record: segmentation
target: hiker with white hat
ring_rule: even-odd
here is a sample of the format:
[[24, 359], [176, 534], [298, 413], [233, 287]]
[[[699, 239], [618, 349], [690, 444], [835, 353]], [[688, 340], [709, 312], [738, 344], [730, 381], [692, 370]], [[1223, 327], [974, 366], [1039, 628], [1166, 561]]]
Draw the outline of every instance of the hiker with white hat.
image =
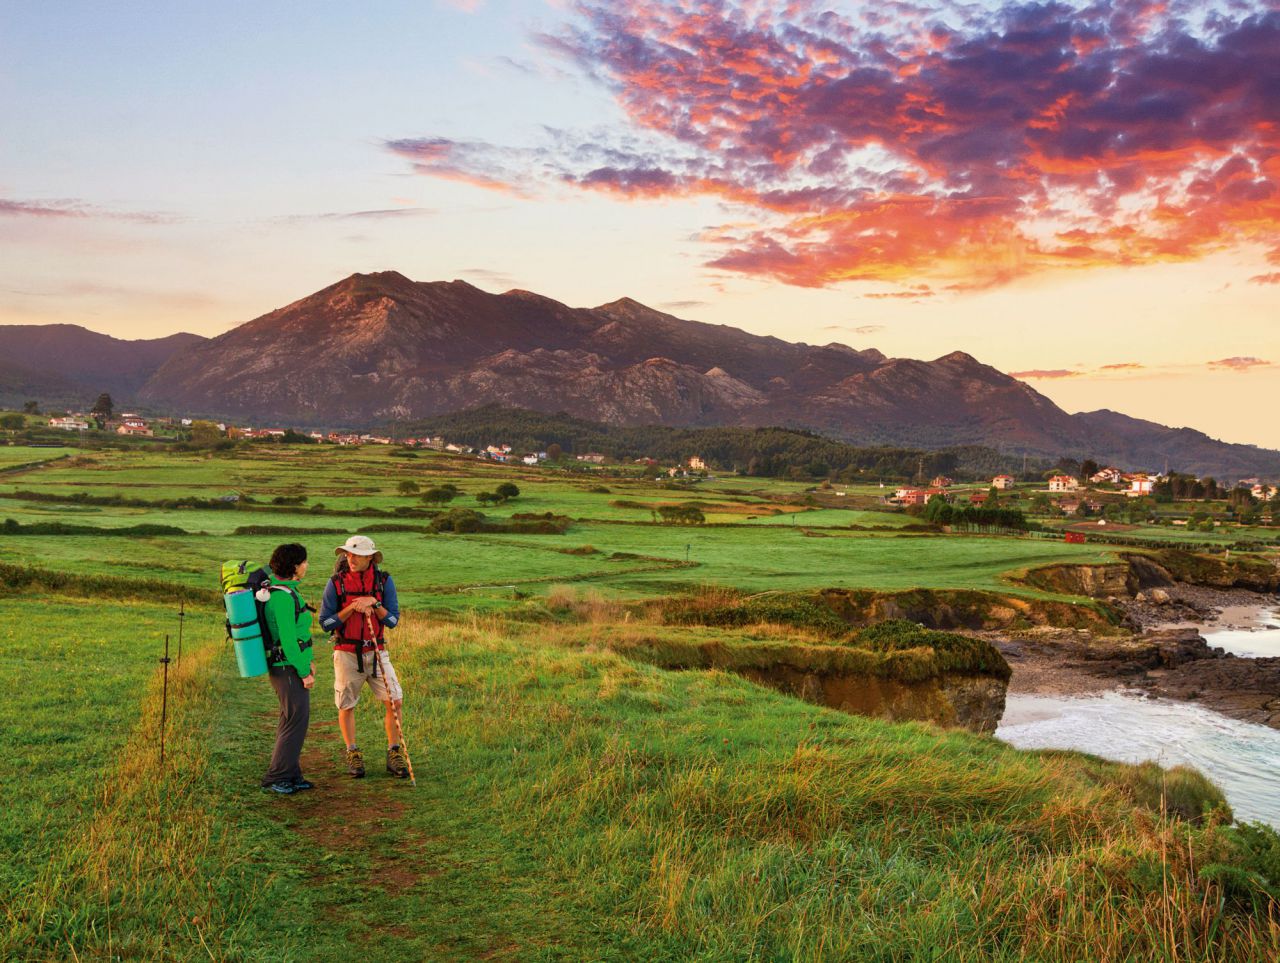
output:
[[356, 742], [355, 709], [365, 683], [386, 707], [384, 725], [387, 737], [387, 771], [399, 779], [410, 775], [407, 758], [399, 738], [398, 714], [404, 695], [386, 650], [384, 630], [397, 626], [400, 616], [395, 586], [389, 574], [379, 568], [382, 557], [371, 538], [356, 534], [334, 550], [338, 558], [335, 571], [325, 589], [320, 610], [320, 627], [331, 633], [334, 646], [334, 688], [340, 728], [345, 748], [345, 760], [349, 774], [357, 779], [365, 775], [364, 757]]

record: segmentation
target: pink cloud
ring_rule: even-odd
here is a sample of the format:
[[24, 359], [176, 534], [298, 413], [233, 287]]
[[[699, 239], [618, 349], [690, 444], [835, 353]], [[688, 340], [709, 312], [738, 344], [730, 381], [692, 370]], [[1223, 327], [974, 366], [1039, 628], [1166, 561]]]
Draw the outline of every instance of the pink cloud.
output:
[[1250, 356], [1236, 356], [1208, 362], [1209, 368], [1231, 370], [1239, 372], [1244, 372], [1261, 367], [1270, 367], [1272, 362]]
[[1032, 369], [1024, 371], [1010, 372], [1011, 377], [1022, 379], [1045, 380], [1078, 377], [1084, 375], [1083, 371], [1064, 369]]
[[1019, 1], [1001, 6], [877, 4], [846, 14], [806, 0], [578, 0], [564, 28], [537, 39], [608, 91], [628, 118], [624, 129], [591, 138], [556, 136], [551, 147], [521, 152], [493, 145], [396, 140], [389, 147], [408, 157], [404, 144], [437, 145], [412, 160], [421, 173], [525, 192], [562, 185], [628, 199], [709, 197], [751, 213], [754, 227], [706, 231], [714, 268], [815, 288], [852, 280], [898, 283], [923, 277], [953, 291], [982, 290], [1040, 271], [1187, 260], [1249, 241], [1280, 250], [1280, 130], [1273, 94], [1280, 82], [1280, 14], [1268, 0], [1243, 0], [1211, 13], [1186, 3], [1116, 2], [1073, 8]]

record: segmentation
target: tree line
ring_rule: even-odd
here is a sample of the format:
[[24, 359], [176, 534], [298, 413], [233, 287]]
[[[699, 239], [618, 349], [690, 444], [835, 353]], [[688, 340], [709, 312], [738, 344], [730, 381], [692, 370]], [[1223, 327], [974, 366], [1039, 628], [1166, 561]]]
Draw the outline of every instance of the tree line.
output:
[[[397, 435], [441, 435], [454, 443], [476, 447], [501, 442], [519, 451], [549, 451], [569, 456], [596, 451], [620, 462], [649, 457], [665, 464], [677, 464], [696, 454], [716, 469], [763, 477], [828, 478], [848, 482], [870, 478], [892, 481], [927, 481], [938, 474], [982, 477], [1022, 469], [1023, 459], [975, 445], [936, 450], [894, 446], [861, 446], [844, 443], [807, 430], [778, 427], [751, 428], [735, 427], [682, 428], [662, 426], [610, 426], [570, 416], [493, 406], [394, 425]], [[1044, 459], [1034, 459], [1035, 469], [1054, 463]]]

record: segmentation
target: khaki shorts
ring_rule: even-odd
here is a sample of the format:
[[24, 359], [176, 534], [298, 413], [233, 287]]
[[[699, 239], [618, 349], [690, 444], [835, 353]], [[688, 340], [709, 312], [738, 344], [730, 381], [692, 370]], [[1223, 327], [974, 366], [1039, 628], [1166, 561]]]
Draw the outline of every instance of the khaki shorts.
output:
[[362, 688], [367, 681], [376, 698], [383, 702], [403, 700], [403, 693], [391, 661], [385, 650], [377, 651], [377, 676], [373, 675], [375, 661], [375, 651], [368, 651], [363, 654], [364, 672], [357, 671], [356, 653], [334, 650], [334, 686], [336, 706], [340, 709], [352, 709], [357, 706]]

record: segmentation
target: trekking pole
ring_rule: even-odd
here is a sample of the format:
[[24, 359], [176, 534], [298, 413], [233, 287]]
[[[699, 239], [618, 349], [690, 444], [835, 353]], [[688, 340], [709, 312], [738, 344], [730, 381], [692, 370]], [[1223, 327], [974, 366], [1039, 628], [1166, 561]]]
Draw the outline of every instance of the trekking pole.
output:
[[[394, 699], [390, 699], [389, 703], [391, 706], [396, 726], [397, 734], [401, 750], [404, 754], [411, 786], [416, 787], [416, 781], [410, 755], [404, 735], [401, 710]], [[365, 612], [366, 626], [371, 636], [375, 636], [375, 644], [373, 652], [375, 666], [379, 665], [383, 650], [377, 646], [371, 612]], [[386, 672], [384, 666], [383, 674], [385, 686]]]
[[169, 635], [165, 635], [165, 655], [160, 660], [163, 666], [162, 711], [160, 738], [160, 765], [163, 770], [165, 755], [165, 735], [167, 716], [167, 690], [168, 668], [170, 662], [169, 653]]
[[182, 652], [183, 630], [185, 618], [185, 600], [180, 600], [179, 624], [177, 658], [178, 665], [180, 665]]

